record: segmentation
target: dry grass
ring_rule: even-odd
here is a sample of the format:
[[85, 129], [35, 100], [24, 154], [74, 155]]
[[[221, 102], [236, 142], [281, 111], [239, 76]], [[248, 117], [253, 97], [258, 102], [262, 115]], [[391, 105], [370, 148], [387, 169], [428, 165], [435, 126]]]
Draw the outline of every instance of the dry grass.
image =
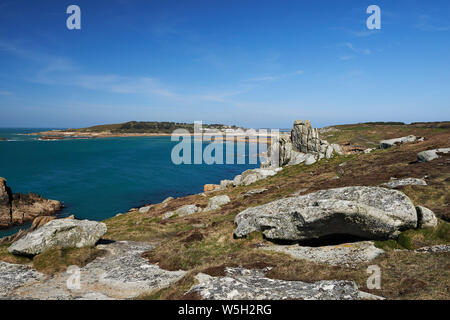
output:
[[83, 248], [65, 249], [58, 248], [49, 250], [38, 255], [33, 258], [33, 267], [40, 272], [48, 274], [65, 271], [69, 266], [74, 265], [82, 267], [105, 253], [104, 251], [93, 247], [87, 247]]

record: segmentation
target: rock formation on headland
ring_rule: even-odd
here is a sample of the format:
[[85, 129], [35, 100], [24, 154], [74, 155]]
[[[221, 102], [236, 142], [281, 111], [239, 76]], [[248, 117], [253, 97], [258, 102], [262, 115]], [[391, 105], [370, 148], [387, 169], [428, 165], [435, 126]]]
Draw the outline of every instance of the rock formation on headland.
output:
[[268, 160], [262, 164], [262, 167], [273, 167], [289, 165], [294, 165], [302, 163], [310, 165], [323, 158], [331, 158], [334, 153], [340, 154], [343, 152], [338, 144], [329, 144], [327, 141], [320, 139], [318, 129], [312, 127], [310, 121], [296, 120], [290, 134], [281, 133], [277, 143], [273, 144], [268, 151]]
[[39, 216], [45, 216], [52, 215], [61, 209], [62, 205], [59, 201], [46, 199], [34, 193], [30, 193], [27, 195], [19, 193], [13, 194], [11, 190], [6, 183], [6, 179], [0, 177], [0, 228], [7, 228], [14, 225], [18, 225], [30, 221]]

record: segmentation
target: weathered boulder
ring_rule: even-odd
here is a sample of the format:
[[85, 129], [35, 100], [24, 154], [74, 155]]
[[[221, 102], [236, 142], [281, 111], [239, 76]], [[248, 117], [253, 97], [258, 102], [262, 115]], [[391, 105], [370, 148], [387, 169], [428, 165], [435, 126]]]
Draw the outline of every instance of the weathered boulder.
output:
[[84, 220], [58, 219], [49, 222], [43, 226], [13, 243], [8, 249], [8, 252], [19, 255], [36, 255], [50, 249], [58, 247], [65, 248], [79, 248], [93, 245], [106, 233], [107, 229], [106, 224], [94, 221]]
[[243, 197], [248, 197], [256, 194], [260, 194], [263, 193], [269, 189], [265, 188], [259, 188], [261, 189], [256, 189], [250, 190], [243, 195]]
[[438, 222], [436, 217], [434, 213], [429, 209], [425, 207], [421, 206], [417, 206], [416, 208], [418, 216], [418, 227], [421, 228], [433, 228], [437, 226]]
[[417, 156], [419, 162], [426, 162], [434, 160], [439, 158], [441, 156], [438, 154], [446, 154], [450, 153], [450, 148], [442, 148], [438, 149], [435, 149], [423, 151], [418, 153]]
[[165, 204], [166, 203], [171, 202], [169, 201], [174, 200], [174, 198], [170, 196], [166, 198], [161, 202]]
[[386, 183], [381, 184], [382, 187], [393, 188], [410, 185], [420, 185], [424, 186], [427, 185], [426, 181], [422, 179], [414, 178], [393, 179], [391, 177], [392, 180]]
[[401, 231], [417, 227], [417, 214], [414, 205], [406, 195], [399, 191], [384, 188], [355, 186], [317, 191], [306, 195], [281, 199], [267, 204], [247, 209], [237, 215], [235, 221], [237, 226], [234, 233], [238, 237], [243, 237], [254, 231], [261, 231], [267, 239], [295, 241], [319, 239], [324, 237], [338, 235], [349, 235], [366, 239], [384, 239], [395, 238]]
[[221, 180], [220, 183], [220, 187], [223, 189], [233, 186], [233, 180], [229, 180], [225, 179], [226, 180]]
[[165, 212], [162, 216], [162, 220], [166, 220], [174, 216], [175, 216], [175, 212], [171, 211], [167, 211], [169, 212]]
[[392, 139], [384, 140], [380, 141], [380, 148], [382, 149], [386, 149], [392, 147], [392, 146], [406, 143], [410, 143], [416, 141], [417, 139], [417, 137], [413, 135], [409, 135], [409, 136]]
[[203, 273], [199, 273], [196, 278], [199, 283], [190, 288], [187, 294], [195, 293], [205, 300], [284, 300], [289, 299], [312, 300], [348, 300], [371, 299], [379, 299], [381, 298], [359, 291], [357, 285], [352, 281], [320, 281], [312, 283], [307, 283], [299, 281], [290, 281], [270, 279], [265, 277], [265, 273], [269, 270], [252, 270], [240, 268], [226, 268], [226, 276], [222, 277], [213, 277]]
[[175, 214], [181, 217], [194, 214], [194, 213], [201, 212], [201, 208], [196, 206], [195, 204], [190, 204], [192, 205], [186, 205], [179, 208], [175, 211]]
[[285, 253], [297, 259], [303, 259], [317, 263], [329, 264], [336, 266], [354, 267], [360, 264], [368, 262], [374, 259], [385, 252], [383, 250], [375, 247], [373, 242], [369, 241], [360, 241], [362, 242], [347, 243], [336, 245], [313, 247], [296, 245], [277, 245], [271, 244], [260, 247], [259, 249]]
[[149, 205], [139, 208], [139, 213], [145, 214], [149, 212], [153, 207], [153, 205]]
[[215, 196], [209, 199], [208, 205], [207, 206], [204, 210], [204, 212], [206, 212], [216, 210], [223, 206], [223, 205], [227, 204], [231, 201], [228, 195], [221, 195], [219, 196]]

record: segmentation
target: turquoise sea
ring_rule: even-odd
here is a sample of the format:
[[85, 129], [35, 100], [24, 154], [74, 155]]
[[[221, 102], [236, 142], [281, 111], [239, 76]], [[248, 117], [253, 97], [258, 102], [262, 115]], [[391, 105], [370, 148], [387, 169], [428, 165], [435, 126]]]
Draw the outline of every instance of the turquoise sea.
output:
[[[80, 219], [102, 220], [148, 203], [157, 203], [169, 196], [178, 197], [203, 191], [204, 183], [218, 183], [223, 179], [229, 179], [247, 169], [258, 167], [260, 164], [249, 164], [249, 154], [235, 156], [246, 158], [245, 164], [208, 165], [204, 164], [190, 165], [174, 165], [171, 160], [171, 150], [178, 143], [168, 137], [104, 138], [98, 139], [39, 141], [36, 136], [28, 136], [23, 133], [48, 130], [48, 128], [32, 128], [10, 129], [0, 128], [0, 137], [8, 138], [8, 141], [0, 141], [0, 177], [5, 177], [12, 191], [24, 193], [33, 192], [50, 199], [55, 199], [63, 202], [65, 207], [61, 214], [63, 216], [73, 214]], [[0, 237], [17, 231], [17, 228], [0, 231]]]

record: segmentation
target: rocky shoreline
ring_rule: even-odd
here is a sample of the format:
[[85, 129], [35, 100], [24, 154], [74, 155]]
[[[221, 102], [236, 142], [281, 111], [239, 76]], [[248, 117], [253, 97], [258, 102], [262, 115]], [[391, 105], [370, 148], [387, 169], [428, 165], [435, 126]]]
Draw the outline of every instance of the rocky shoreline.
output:
[[54, 215], [63, 208], [60, 201], [46, 199], [39, 195], [32, 193], [27, 194], [13, 193], [6, 183], [6, 179], [0, 177], [0, 229], [5, 229], [13, 226], [20, 225], [27, 222], [31, 222], [37, 217]]

